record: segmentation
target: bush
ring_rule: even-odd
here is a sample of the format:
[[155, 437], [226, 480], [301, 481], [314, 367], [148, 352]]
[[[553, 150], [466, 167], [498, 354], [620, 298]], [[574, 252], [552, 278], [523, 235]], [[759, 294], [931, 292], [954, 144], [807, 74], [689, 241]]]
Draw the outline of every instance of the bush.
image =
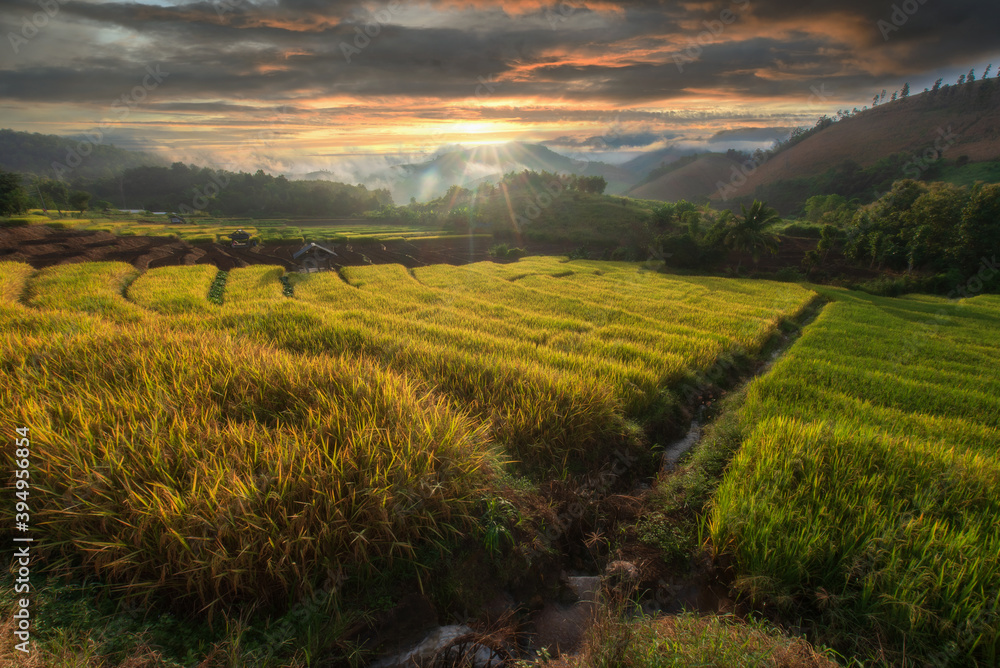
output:
[[512, 247], [505, 243], [493, 245], [489, 250], [489, 255], [496, 260], [517, 260], [527, 255], [527, 251], [521, 248], [516, 247]]
[[814, 225], [798, 223], [792, 223], [779, 231], [782, 235], [793, 237], [820, 238], [823, 228], [818, 225]]
[[680, 234], [661, 235], [657, 241], [665, 262], [670, 266], [689, 269], [698, 267], [701, 263], [703, 255], [702, 248], [694, 237], [688, 232]]
[[776, 272], [774, 275], [774, 280], [785, 282], [799, 282], [805, 280], [805, 278], [799, 271], [792, 267], [784, 267]]

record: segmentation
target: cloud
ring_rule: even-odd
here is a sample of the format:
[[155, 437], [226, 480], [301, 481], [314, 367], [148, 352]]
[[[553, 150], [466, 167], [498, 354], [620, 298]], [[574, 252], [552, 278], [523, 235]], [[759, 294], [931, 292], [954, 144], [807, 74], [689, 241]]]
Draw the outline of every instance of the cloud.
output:
[[[751, 128], [785, 128], [811, 123], [821, 114], [866, 103], [873, 92], [952, 67], [984, 67], [991, 54], [1000, 55], [994, 32], [1000, 21], [1000, 4], [979, 0], [920, 4], [885, 40], [878, 21], [893, 21], [893, 2], [792, 0], [707, 0], [668, 4], [653, 0], [559, 2], [524, 0], [500, 5], [482, 0], [322, 0], [179, 0], [160, 4], [69, 0], [15, 53], [8, 49], [0, 66], [0, 100], [8, 122], [33, 131], [82, 131], [108, 113], [112, 104], [141, 84], [147, 66], [159, 66], [171, 76], [131, 110], [125, 125], [181, 152], [208, 142], [213, 151], [235, 150], [263, 132], [281, 131], [283, 162], [323, 146], [332, 152], [357, 150], [363, 143], [385, 153], [425, 149], [421, 141], [463, 142], [462, 127], [485, 123], [499, 140], [520, 136], [573, 150], [632, 149], [678, 140], [706, 141], [721, 130], [749, 133]], [[26, 0], [12, 0], [0, 7], [0, 31], [17, 35], [40, 7]], [[817, 86], [830, 93], [817, 99]]]

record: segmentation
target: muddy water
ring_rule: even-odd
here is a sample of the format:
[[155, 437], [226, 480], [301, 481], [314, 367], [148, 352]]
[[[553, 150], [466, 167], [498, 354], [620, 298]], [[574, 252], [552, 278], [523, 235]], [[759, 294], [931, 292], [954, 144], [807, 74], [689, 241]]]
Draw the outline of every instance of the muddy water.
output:
[[702, 428], [701, 419], [703, 415], [705, 406], [700, 406], [697, 418], [693, 419], [689, 429], [685, 436], [669, 445], [663, 453], [661, 469], [664, 472], [670, 472], [674, 470], [680, 458], [693, 448], [700, 441], [702, 434]]

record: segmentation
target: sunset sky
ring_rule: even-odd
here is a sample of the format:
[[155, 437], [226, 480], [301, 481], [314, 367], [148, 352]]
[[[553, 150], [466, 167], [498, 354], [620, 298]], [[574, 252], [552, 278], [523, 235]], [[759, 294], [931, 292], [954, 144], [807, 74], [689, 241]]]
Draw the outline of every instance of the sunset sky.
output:
[[908, 81], [917, 93], [940, 75], [950, 82], [973, 66], [979, 76], [990, 61], [1000, 67], [1000, 4], [993, 0], [909, 0], [902, 2], [788, 0], [581, 2], [551, 4], [542, 0], [492, 3], [475, 0], [336, 2], [317, 0], [166, 0], [125, 3], [84, 0], [0, 0], [0, 128], [75, 136], [101, 126], [105, 143], [161, 151], [171, 158], [241, 169], [306, 170], [346, 164], [375, 166], [412, 159], [447, 144], [471, 145], [516, 140], [539, 142], [568, 155], [593, 154], [615, 160], [629, 153], [679, 143], [770, 142], [775, 136], [843, 108], [863, 107], [882, 87], [894, 91]]

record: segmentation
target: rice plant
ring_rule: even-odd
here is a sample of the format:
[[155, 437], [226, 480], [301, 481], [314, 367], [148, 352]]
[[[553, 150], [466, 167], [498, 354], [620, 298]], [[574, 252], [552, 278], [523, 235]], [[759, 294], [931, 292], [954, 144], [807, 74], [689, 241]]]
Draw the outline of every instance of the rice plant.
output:
[[830, 639], [870, 660], [911, 661], [944, 666], [996, 665], [1000, 648], [1000, 532], [996, 521], [1000, 508], [1000, 387], [995, 372], [1000, 346], [1000, 302], [991, 296], [954, 303], [934, 298], [887, 299], [827, 289], [834, 300], [769, 374], [751, 384], [741, 416], [749, 434], [716, 494], [709, 524], [714, 545], [733, 560], [737, 587], [752, 599], [823, 619]]

